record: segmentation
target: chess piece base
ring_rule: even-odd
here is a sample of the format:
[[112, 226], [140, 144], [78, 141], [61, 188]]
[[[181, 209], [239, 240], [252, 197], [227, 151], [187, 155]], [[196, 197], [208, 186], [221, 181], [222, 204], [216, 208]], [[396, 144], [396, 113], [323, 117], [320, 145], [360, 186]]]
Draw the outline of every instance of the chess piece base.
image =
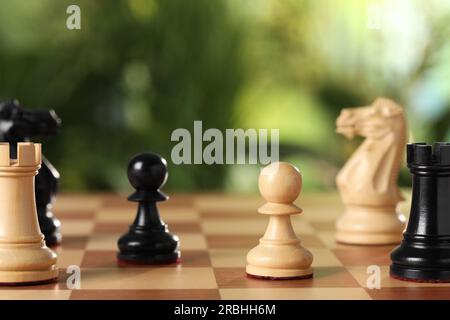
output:
[[179, 252], [172, 252], [174, 253], [154, 255], [156, 254], [150, 252], [149, 256], [145, 256], [141, 253], [137, 254], [123, 254], [119, 253], [117, 256], [119, 266], [136, 265], [162, 265], [176, 263], [180, 262], [180, 256]]
[[169, 233], [165, 225], [157, 230], [148, 230], [132, 226], [127, 234], [123, 235], [119, 240], [118, 244], [119, 248], [119, 252], [117, 256], [118, 260], [130, 264], [150, 264], [148, 265], [169, 264], [174, 263], [178, 261], [180, 257], [179, 246], [179, 241], [178, 237]]
[[305, 278], [313, 275], [313, 271], [311, 267], [313, 259], [312, 254], [306, 249], [301, 246], [299, 239], [271, 240], [262, 238], [259, 245], [254, 248], [248, 253], [246, 271], [249, 275], [258, 277], [271, 278]]
[[55, 283], [58, 281], [58, 277], [54, 277], [56, 278], [51, 278], [47, 280], [38, 281], [28, 282], [24, 282], [12, 283], [14, 282], [6, 283], [0, 283], [0, 286], [16, 287], [29, 286], [34, 286], [48, 284]]
[[404, 239], [398, 247], [392, 251], [391, 256], [392, 263], [390, 267], [390, 272], [392, 276], [403, 280], [426, 282], [450, 282], [450, 248], [448, 236], [432, 236], [404, 233]]
[[33, 243], [11, 244], [0, 244], [0, 283], [4, 285], [10, 284], [14, 285], [21, 284], [45, 282], [54, 279], [58, 278], [58, 269], [56, 266], [56, 254], [45, 246], [43, 239], [42, 241]]
[[247, 265], [246, 270], [247, 275], [257, 278], [269, 279], [278, 280], [300, 279], [309, 278], [313, 276], [313, 268], [301, 269], [279, 269], [267, 268], [255, 266]]
[[390, 267], [390, 275], [394, 278], [405, 281], [419, 282], [440, 283], [446, 283], [450, 282], [450, 269], [430, 268], [432, 267], [424, 268], [416, 268], [408, 266], [405, 266], [393, 263]]
[[0, 285], [35, 285], [49, 282], [58, 278], [58, 270], [56, 266], [52, 266], [49, 270], [33, 271], [16, 271], [18, 272], [10, 271], [0, 271]]
[[336, 227], [337, 231], [336, 236], [336, 241], [343, 244], [360, 245], [386, 245], [399, 243], [402, 239], [402, 234], [405, 227], [405, 217], [401, 214], [396, 212], [395, 206], [374, 206], [348, 205], [345, 213], [338, 221]]

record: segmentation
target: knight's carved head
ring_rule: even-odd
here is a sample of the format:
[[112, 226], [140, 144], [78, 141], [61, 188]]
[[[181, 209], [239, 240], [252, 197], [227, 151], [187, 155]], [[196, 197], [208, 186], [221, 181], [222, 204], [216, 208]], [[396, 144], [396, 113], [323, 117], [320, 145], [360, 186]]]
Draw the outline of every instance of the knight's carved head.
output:
[[[380, 139], [384, 137], [385, 135], [398, 129], [404, 131], [404, 116], [402, 107], [401, 107], [391, 100], [384, 98], [378, 98], [369, 106], [353, 108], [346, 108], [342, 110], [340, 115], [337, 119], [336, 124], [337, 128], [336, 131], [351, 140], [354, 136], [359, 135], [367, 138]], [[399, 123], [399, 117], [401, 118]]]
[[12, 100], [14, 101], [0, 102], [0, 134], [3, 136], [12, 136], [20, 139], [20, 137], [26, 137], [43, 136], [55, 134], [61, 125], [61, 121], [60, 119], [53, 110], [46, 111], [42, 110], [30, 110], [22, 107], [17, 100]]

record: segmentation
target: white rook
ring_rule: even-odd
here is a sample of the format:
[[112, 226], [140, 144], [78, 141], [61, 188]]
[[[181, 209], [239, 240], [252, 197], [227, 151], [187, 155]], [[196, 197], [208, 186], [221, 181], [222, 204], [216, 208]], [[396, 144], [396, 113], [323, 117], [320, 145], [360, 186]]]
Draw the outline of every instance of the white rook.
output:
[[41, 144], [28, 143], [18, 143], [17, 150], [17, 159], [10, 159], [10, 149], [8, 143], [0, 143], [0, 284], [23, 284], [44, 282], [57, 278], [58, 272], [56, 265], [57, 255], [45, 245], [44, 237], [40, 230], [37, 217], [34, 187], [34, 181], [41, 164]]

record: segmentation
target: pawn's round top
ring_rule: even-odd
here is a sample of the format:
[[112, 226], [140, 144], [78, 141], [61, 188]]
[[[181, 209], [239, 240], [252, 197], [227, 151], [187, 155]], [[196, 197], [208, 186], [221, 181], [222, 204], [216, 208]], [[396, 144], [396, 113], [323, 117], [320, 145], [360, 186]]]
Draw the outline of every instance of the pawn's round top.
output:
[[266, 201], [272, 203], [290, 204], [296, 200], [302, 189], [302, 177], [298, 169], [294, 166], [286, 162], [277, 162], [269, 165], [262, 169], [259, 178], [259, 189], [261, 194]]
[[150, 153], [140, 153], [132, 158], [129, 163], [127, 172], [130, 183], [136, 190], [157, 190], [164, 185], [168, 177], [167, 170], [167, 163], [165, 159], [158, 154]]

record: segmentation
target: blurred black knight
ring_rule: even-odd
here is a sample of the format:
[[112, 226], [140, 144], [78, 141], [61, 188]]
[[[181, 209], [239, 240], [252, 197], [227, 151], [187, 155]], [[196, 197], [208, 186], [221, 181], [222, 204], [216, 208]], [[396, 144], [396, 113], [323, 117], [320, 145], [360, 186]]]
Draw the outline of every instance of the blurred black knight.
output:
[[[44, 137], [54, 135], [57, 133], [61, 125], [61, 121], [54, 111], [36, 110], [26, 109], [20, 105], [18, 100], [10, 101], [0, 102], [0, 141], [5, 142], [9, 142], [11, 146], [11, 158], [17, 158], [17, 143], [27, 141], [35, 137]], [[52, 204], [56, 195], [58, 186], [59, 173], [47, 159], [43, 157], [41, 167], [35, 181], [35, 190], [37, 210], [40, 228], [45, 237], [46, 244], [50, 246], [58, 244], [61, 240], [60, 221], [54, 217], [52, 210]]]

